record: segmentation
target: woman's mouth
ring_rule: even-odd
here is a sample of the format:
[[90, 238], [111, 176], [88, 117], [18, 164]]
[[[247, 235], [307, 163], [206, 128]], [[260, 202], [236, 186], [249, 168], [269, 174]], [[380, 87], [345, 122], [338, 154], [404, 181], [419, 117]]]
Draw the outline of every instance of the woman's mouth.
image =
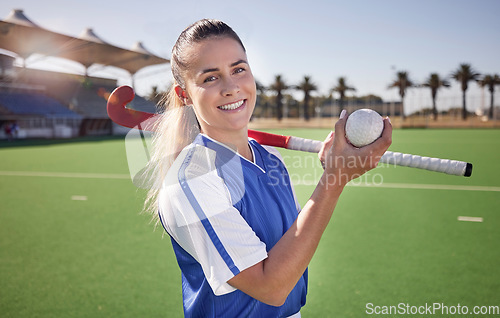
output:
[[219, 109], [227, 111], [230, 110], [236, 110], [242, 106], [243, 105], [244, 105], [245, 100], [241, 100], [233, 103], [220, 106], [218, 106]]

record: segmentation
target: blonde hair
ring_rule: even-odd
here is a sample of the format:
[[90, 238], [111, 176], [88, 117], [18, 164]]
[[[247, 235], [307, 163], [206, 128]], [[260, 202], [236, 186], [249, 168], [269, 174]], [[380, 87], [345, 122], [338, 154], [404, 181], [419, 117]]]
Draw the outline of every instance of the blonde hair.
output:
[[141, 176], [145, 186], [149, 189], [145, 200], [144, 211], [152, 214], [158, 223], [158, 196], [167, 172], [183, 148], [192, 143], [194, 139], [200, 132], [200, 128], [194, 110], [192, 106], [185, 106], [175, 91], [177, 84], [185, 91], [185, 83], [183, 75], [188, 66], [184, 51], [193, 44], [215, 37], [229, 37], [235, 40], [245, 49], [238, 35], [224, 22], [217, 20], [202, 19], [192, 24], [181, 33], [172, 50], [171, 69], [175, 82], [160, 103], [161, 110], [158, 118], [153, 127], [152, 150], [150, 159]]
[[153, 126], [152, 147], [151, 155], [146, 167], [142, 173], [141, 177], [143, 186], [149, 189], [145, 200], [144, 211], [152, 214], [157, 221], [158, 197], [164, 179], [170, 167], [184, 147], [191, 144], [200, 131], [199, 125], [192, 106], [185, 106], [175, 92], [175, 84], [173, 84], [170, 90], [164, 97], [160, 103], [160, 107], [164, 108]]

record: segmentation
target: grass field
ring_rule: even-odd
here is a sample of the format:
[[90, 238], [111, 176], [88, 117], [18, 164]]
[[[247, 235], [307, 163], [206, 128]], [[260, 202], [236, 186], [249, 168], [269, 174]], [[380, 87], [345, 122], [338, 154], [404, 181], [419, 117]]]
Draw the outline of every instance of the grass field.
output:
[[[150, 216], [139, 214], [145, 192], [134, 187], [129, 178], [123, 138], [97, 139], [92, 138], [68, 142], [51, 141], [0, 143], [0, 317], [182, 317], [180, 274], [168, 237], [150, 223]], [[375, 316], [366, 314], [368, 302], [376, 306], [421, 305], [437, 303], [450, 307], [468, 306], [470, 312], [474, 306], [500, 306], [500, 169], [496, 166], [500, 160], [500, 130], [395, 130], [390, 150], [469, 161], [475, 165], [471, 179], [408, 168], [381, 166], [346, 188], [310, 267], [310, 279], [307, 305], [302, 310], [303, 317], [354, 317]], [[321, 169], [314, 155], [283, 150], [283, 154], [293, 180], [300, 203], [304, 204], [313, 190]], [[323, 140], [328, 130], [291, 130], [279, 132]], [[458, 216], [481, 217], [483, 222], [458, 222]], [[498, 315], [470, 315], [459, 317], [498, 317]], [[427, 316], [452, 317], [459, 315], [441, 315], [439, 311]], [[390, 317], [413, 316], [408, 315], [383, 315]]]

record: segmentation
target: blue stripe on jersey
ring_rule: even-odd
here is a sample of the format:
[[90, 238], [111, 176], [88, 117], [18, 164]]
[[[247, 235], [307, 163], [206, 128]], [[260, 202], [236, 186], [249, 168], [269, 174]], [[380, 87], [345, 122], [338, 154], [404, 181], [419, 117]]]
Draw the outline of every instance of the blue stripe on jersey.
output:
[[193, 193], [190, 188], [186, 180], [185, 171], [191, 160], [195, 149], [193, 146], [189, 151], [179, 170], [178, 176], [179, 182], [183, 191], [191, 205], [201, 222], [215, 247], [226, 264], [233, 274], [236, 275], [240, 273], [240, 271], [230, 256], [220, 240], [212, 225], [206, 216]]

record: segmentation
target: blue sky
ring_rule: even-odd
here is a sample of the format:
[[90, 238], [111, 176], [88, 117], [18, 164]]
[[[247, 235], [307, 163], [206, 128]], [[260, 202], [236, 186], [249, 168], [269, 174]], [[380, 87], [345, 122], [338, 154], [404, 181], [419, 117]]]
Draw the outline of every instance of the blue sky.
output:
[[[275, 75], [281, 74], [289, 84], [297, 84], [305, 75], [309, 75], [319, 88], [318, 94], [326, 94], [340, 76], [345, 76], [358, 95], [373, 93], [387, 99], [397, 99], [397, 90], [387, 90], [388, 84], [394, 79], [396, 71], [407, 70], [414, 82], [422, 82], [432, 71], [446, 77], [462, 63], [469, 63], [480, 73], [500, 73], [500, 0], [433, 0], [407, 1], [403, 0], [341, 1], [269, 1], [255, 0], [242, 2], [213, 0], [209, 1], [135, 1], [15, 0], [0, 3], [0, 17], [5, 18], [13, 8], [22, 9], [29, 18], [41, 26], [54, 31], [76, 36], [89, 26], [102, 38], [112, 44], [127, 48], [139, 40], [154, 53], [167, 58], [178, 35], [187, 25], [201, 18], [218, 18], [232, 26], [242, 39], [247, 49], [249, 59], [255, 78], [265, 85], [271, 84]], [[146, 94], [152, 85], [166, 87], [171, 80], [170, 69], [164, 66], [144, 69], [137, 74], [136, 88], [139, 94]], [[82, 73], [83, 68], [75, 64], [38, 58], [32, 67], [60, 69], [64, 67]], [[91, 70], [91, 75], [118, 77], [121, 84], [131, 84], [128, 76], [119, 69]], [[484, 94], [473, 84], [467, 93], [478, 102], [489, 104], [489, 93]], [[460, 99], [460, 88], [453, 82], [453, 88], [441, 92], [441, 98]], [[408, 94], [408, 99], [427, 100], [430, 93], [422, 89], [413, 89]]]

